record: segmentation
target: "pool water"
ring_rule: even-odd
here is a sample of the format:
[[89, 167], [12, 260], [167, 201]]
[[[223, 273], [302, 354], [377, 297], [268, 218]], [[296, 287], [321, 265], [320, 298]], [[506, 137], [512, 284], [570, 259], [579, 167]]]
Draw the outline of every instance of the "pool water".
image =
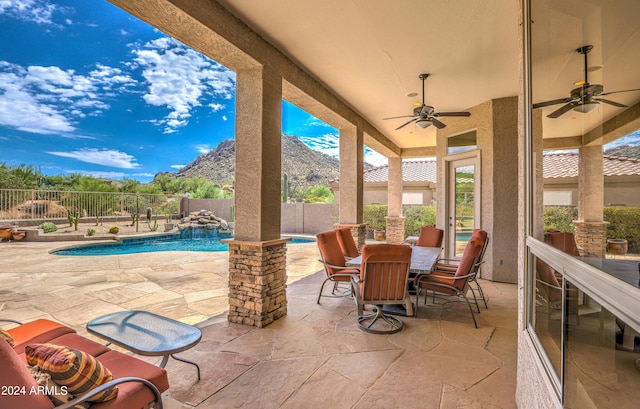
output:
[[[220, 242], [223, 239], [228, 239], [233, 237], [229, 234], [222, 233], [216, 237], [203, 237], [183, 238], [173, 235], [139, 238], [123, 239], [121, 243], [116, 243], [92, 245], [85, 245], [70, 247], [52, 252], [51, 254], [67, 256], [85, 256], [116, 255], [140, 253], [168, 251], [184, 251], [215, 252], [228, 251], [228, 245]], [[294, 237], [286, 244], [312, 243], [316, 241], [314, 238]]]

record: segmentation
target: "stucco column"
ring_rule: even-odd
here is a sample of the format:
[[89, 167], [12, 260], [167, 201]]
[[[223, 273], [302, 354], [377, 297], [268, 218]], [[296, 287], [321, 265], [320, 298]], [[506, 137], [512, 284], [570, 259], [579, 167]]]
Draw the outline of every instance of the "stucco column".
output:
[[365, 226], [363, 222], [363, 157], [364, 153], [363, 134], [362, 130], [355, 127], [340, 129], [339, 155], [340, 159], [339, 222], [334, 226], [337, 228], [346, 227], [350, 227], [358, 248], [361, 248], [365, 241]]
[[385, 218], [386, 222], [386, 239], [387, 243], [402, 243], [404, 240], [404, 218], [402, 215], [402, 187], [403, 183], [402, 168], [402, 158], [398, 157], [390, 157], [388, 160], [388, 216]]
[[280, 239], [281, 203], [281, 116], [282, 78], [266, 66], [257, 69], [241, 70], [237, 71], [236, 98], [235, 209], [236, 220], [233, 240], [226, 241], [229, 245], [229, 308], [228, 321], [262, 327], [285, 315], [287, 311], [286, 290], [286, 240]]
[[280, 238], [281, 173], [281, 119], [282, 79], [268, 68], [263, 68], [237, 72], [236, 97], [235, 183], [235, 215], [236, 219], [234, 236], [237, 240], [250, 241], [262, 241]]
[[574, 222], [576, 242], [578, 246], [586, 252], [604, 257], [606, 250], [606, 229], [607, 223], [603, 221], [604, 183], [604, 176], [603, 172], [604, 162], [602, 145], [594, 145], [581, 147], [579, 151], [578, 202], [578, 220]]

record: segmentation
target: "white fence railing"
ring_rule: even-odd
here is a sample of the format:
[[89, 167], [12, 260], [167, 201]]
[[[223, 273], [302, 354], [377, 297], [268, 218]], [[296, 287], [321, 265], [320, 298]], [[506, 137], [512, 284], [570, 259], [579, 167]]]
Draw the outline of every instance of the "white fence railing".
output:
[[151, 208], [154, 215], [161, 214], [178, 214], [179, 200], [171, 195], [144, 194], [130, 193], [56, 191], [48, 190], [30, 190], [0, 189], [0, 221], [67, 218], [70, 213], [85, 217], [130, 216], [134, 214], [145, 215], [147, 208]]

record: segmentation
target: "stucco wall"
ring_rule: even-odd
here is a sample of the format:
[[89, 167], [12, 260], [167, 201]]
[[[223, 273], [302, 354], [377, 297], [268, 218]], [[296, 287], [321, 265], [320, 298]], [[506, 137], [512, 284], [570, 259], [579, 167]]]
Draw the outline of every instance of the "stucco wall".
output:
[[283, 203], [281, 209], [281, 231], [285, 233], [308, 234], [316, 234], [320, 232], [333, 229], [333, 224], [337, 222], [338, 212], [338, 205], [334, 204], [320, 204], [298, 203]]

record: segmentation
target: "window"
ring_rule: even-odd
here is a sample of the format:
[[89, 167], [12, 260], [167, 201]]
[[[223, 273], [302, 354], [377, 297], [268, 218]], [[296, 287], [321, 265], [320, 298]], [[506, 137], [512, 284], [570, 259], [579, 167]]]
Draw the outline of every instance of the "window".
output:
[[[635, 155], [640, 154], [640, 90], [640, 46], [640, 20], [630, 17], [640, 15], [640, 2], [633, 0], [527, 0], [531, 13], [528, 75], [531, 81], [530, 93], [533, 110], [527, 113], [529, 159], [527, 244], [530, 256], [527, 271], [527, 329], [560, 402], [567, 408], [619, 408], [640, 400], [640, 391], [631, 384], [640, 384], [640, 287], [640, 178], [640, 162]], [[624, 203], [628, 206], [608, 206], [607, 203]]]
[[449, 137], [447, 140], [447, 153], [451, 154], [473, 150], [477, 148], [477, 134], [475, 130], [471, 131]]

